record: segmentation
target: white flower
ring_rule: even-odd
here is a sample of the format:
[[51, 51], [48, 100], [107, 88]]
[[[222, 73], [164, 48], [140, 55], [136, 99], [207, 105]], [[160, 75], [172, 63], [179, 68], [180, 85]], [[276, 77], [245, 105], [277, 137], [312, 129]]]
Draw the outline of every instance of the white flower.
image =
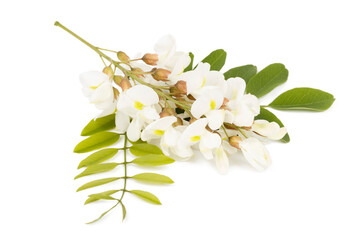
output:
[[155, 45], [154, 49], [157, 54], [159, 59], [157, 63], [157, 67], [166, 69], [171, 71], [171, 73], [168, 77], [171, 84], [175, 84], [180, 78], [179, 75], [183, 73], [184, 69], [190, 64], [191, 59], [188, 53], [176, 51], [176, 41], [171, 35], [167, 35], [158, 40], [158, 41]]
[[168, 116], [159, 119], [149, 124], [143, 131], [141, 135], [141, 139], [144, 141], [148, 141], [154, 139], [160, 139], [160, 146], [165, 155], [170, 155], [169, 149], [171, 149], [175, 147], [179, 138], [181, 134], [171, 126], [177, 121], [177, 118], [173, 116]]
[[225, 96], [229, 101], [227, 104], [228, 109], [230, 110], [234, 117], [233, 122], [229, 122], [239, 126], [252, 126], [254, 119], [254, 117], [260, 113], [260, 107], [258, 99], [254, 95], [248, 94], [244, 94], [245, 90], [246, 84], [244, 80], [238, 77], [234, 78], [229, 78], [226, 82], [226, 91]]
[[[177, 154], [188, 156], [192, 156], [193, 153], [190, 147], [198, 143], [199, 143], [199, 147], [200, 151], [206, 159], [213, 159], [213, 150], [219, 147], [221, 143], [221, 138], [219, 134], [209, 132], [206, 128], [208, 123], [208, 119], [204, 118], [200, 118], [202, 119], [197, 120], [188, 126], [187, 127], [182, 134], [178, 144], [178, 149]], [[184, 150], [184, 153], [180, 152]]]
[[228, 111], [223, 109], [218, 109], [222, 106], [224, 99], [222, 92], [217, 88], [215, 89], [211, 89], [199, 96], [196, 100], [192, 105], [191, 110], [192, 115], [196, 118], [201, 118], [204, 114], [208, 118], [209, 122], [209, 127], [213, 130], [219, 129], [223, 123], [225, 119], [225, 117], [232, 114]]
[[227, 173], [229, 166], [229, 160], [227, 155], [223, 147], [224, 146], [221, 146], [215, 150], [215, 159], [217, 168], [219, 172], [219, 173], [223, 174]]
[[[159, 114], [155, 108], [155, 106], [159, 101], [158, 95], [156, 93], [153, 89], [144, 85], [137, 85], [132, 87], [126, 91], [120, 94], [118, 102], [116, 117], [116, 125], [118, 130], [123, 131], [127, 131], [128, 138], [132, 141], [137, 141], [140, 137], [141, 130], [144, 126], [159, 118]], [[133, 118], [129, 125], [130, 120], [129, 117]]]
[[275, 122], [269, 122], [266, 120], [255, 120], [253, 124], [251, 130], [269, 139], [274, 140], [279, 140], [283, 138], [286, 135], [287, 131], [285, 127], [281, 127]]
[[239, 146], [242, 151], [244, 156], [250, 164], [258, 170], [263, 170], [267, 168], [271, 163], [271, 161], [269, 153], [263, 144], [258, 139], [251, 137], [244, 140], [240, 141], [239, 142]]
[[95, 104], [96, 108], [103, 110], [114, 109], [114, 94], [112, 85], [111, 80], [108, 75], [101, 72], [95, 71], [91, 71], [80, 74], [80, 80], [83, 86], [82, 90], [84, 95], [89, 98], [90, 102]]
[[212, 88], [217, 87], [220, 91], [224, 92], [225, 88], [225, 82], [223, 74], [218, 71], [210, 71], [210, 66], [208, 63], [204, 63], [200, 62], [194, 70], [186, 72], [181, 75], [182, 80], [186, 81], [187, 90], [187, 94], [190, 94], [197, 98], [209, 89], [209, 87]]

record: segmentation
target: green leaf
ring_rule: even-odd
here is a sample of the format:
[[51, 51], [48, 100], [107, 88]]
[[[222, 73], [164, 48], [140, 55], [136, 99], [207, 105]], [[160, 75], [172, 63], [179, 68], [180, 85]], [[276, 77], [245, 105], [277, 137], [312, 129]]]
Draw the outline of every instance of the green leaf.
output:
[[134, 175], [132, 178], [138, 181], [153, 183], [162, 183], [169, 184], [174, 183], [172, 179], [164, 175], [153, 173], [142, 173], [140, 174]]
[[175, 161], [171, 158], [164, 155], [154, 154], [151, 154], [143, 156], [133, 159], [132, 163], [139, 165], [148, 166], [156, 166], [170, 164], [174, 162]]
[[113, 177], [111, 178], [106, 178], [92, 181], [83, 185], [77, 189], [77, 192], [83, 190], [94, 187], [98, 186], [115, 181], [121, 178], [119, 177]]
[[120, 136], [120, 134], [112, 132], [100, 132], [89, 137], [84, 140], [77, 145], [74, 150], [75, 153], [83, 153], [88, 152], [102, 148], [113, 144], [119, 140]]
[[297, 110], [318, 111], [323, 111], [328, 109], [332, 105], [335, 100], [334, 96], [331, 94], [317, 89], [309, 88], [294, 88], [283, 93], [276, 98], [273, 102], [269, 104], [269, 108], [270, 107], [280, 110]]
[[[260, 109], [260, 114], [255, 117], [255, 120], [259, 119], [263, 119], [268, 121], [271, 122], [276, 122], [280, 127], [284, 127], [283, 123], [271, 112], [268, 110], [262, 107]], [[290, 142], [290, 138], [288, 133], [279, 141], [286, 143]]]
[[110, 190], [103, 192], [89, 195], [89, 198], [85, 201], [85, 205], [92, 202], [102, 199], [107, 200], [114, 200], [116, 199], [110, 196], [115, 193], [121, 191], [119, 190]]
[[202, 60], [203, 63], [209, 63], [211, 67], [210, 66], [210, 70], [214, 70], [219, 71], [224, 66], [226, 58], [226, 53], [223, 49], [219, 49], [210, 53], [207, 57]]
[[189, 71], [193, 69], [193, 65], [194, 55], [192, 52], [189, 52], [189, 57], [190, 55], [191, 60], [190, 64], [184, 69], [184, 73], [185, 72]]
[[97, 164], [101, 163], [113, 157], [119, 150], [115, 148], [109, 148], [107, 149], [103, 149], [92, 154], [88, 156], [88, 157], [81, 161], [78, 167], [78, 169], [85, 167], [90, 165]]
[[154, 145], [145, 143], [142, 143], [138, 144], [134, 144], [134, 145], [130, 147], [130, 152], [135, 156], [142, 156], [150, 154], [163, 154], [160, 148]]
[[254, 76], [248, 80], [246, 90], [247, 92], [252, 94], [258, 97], [261, 97], [268, 93], [278, 86], [286, 82], [286, 81], [288, 77], [288, 71], [283, 64], [277, 63], [268, 66], [262, 70]]
[[99, 118], [98, 117], [95, 121], [94, 119], [89, 122], [82, 131], [81, 134], [81, 136], [89, 136], [94, 134], [100, 132], [108, 130], [115, 128], [115, 114], [111, 114], [103, 117]]
[[88, 166], [84, 171], [77, 175], [74, 179], [77, 179], [81, 177], [90, 175], [104, 172], [109, 171], [113, 169], [120, 164], [118, 163], [104, 163], [102, 164], [97, 164]]
[[122, 207], [123, 216], [122, 220], [124, 221], [124, 220], [126, 216], [126, 209], [123, 203], [121, 201], [120, 203]]
[[231, 69], [224, 73], [225, 80], [226, 79], [237, 77], [239, 77], [245, 80], [246, 84], [249, 80], [249, 79], [253, 77], [257, 72], [257, 67], [253, 65], [243, 65], [245, 66], [236, 67]]
[[130, 191], [130, 192], [142, 199], [150, 203], [155, 204], [161, 205], [161, 203], [158, 198], [154, 195], [152, 193], [140, 190], [134, 190]]

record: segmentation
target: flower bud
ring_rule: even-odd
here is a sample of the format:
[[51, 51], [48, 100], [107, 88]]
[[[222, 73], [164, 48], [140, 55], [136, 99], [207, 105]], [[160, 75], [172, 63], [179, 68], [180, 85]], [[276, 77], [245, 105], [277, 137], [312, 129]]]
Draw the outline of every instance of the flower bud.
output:
[[110, 77], [111, 79], [114, 75], [114, 72], [112, 68], [109, 66], [108, 66], [103, 69], [103, 73], [104, 73]]
[[120, 93], [119, 90], [113, 87], [114, 96], [115, 100], [117, 100]]
[[160, 118], [167, 117], [167, 116], [171, 116], [175, 115], [175, 111], [171, 108], [165, 108], [160, 112], [159, 116], [160, 114]]
[[158, 55], [156, 54], [152, 54], [149, 53], [145, 54], [142, 58], [142, 59], [146, 64], [151, 65], [156, 65], [159, 59], [158, 60]]
[[177, 121], [172, 124], [173, 128], [174, 127], [178, 126], [183, 125], [183, 122], [181, 118], [177, 117]]
[[181, 97], [182, 96], [178, 89], [175, 87], [170, 87], [169, 90], [172, 96], [176, 98], [179, 97]]
[[220, 108], [221, 109], [225, 109], [227, 104], [229, 101], [227, 98], [224, 98], [223, 102]]
[[240, 149], [239, 142], [243, 140], [238, 136], [233, 136], [229, 138], [229, 141], [230, 145], [238, 149]]
[[162, 81], [168, 81], [168, 77], [171, 73], [170, 71], [165, 69], [159, 68], [157, 68], [152, 75], [155, 80]]
[[138, 77], [144, 77], [144, 71], [142, 69], [138, 68], [133, 68], [131, 69], [133, 74], [134, 74]]
[[186, 96], [191, 100], [197, 100], [190, 94], [188, 95]]
[[175, 84], [175, 86], [179, 93], [184, 94], [188, 93], [187, 92], [187, 83], [185, 81], [181, 80], [179, 81]]
[[117, 58], [122, 62], [129, 62], [129, 58], [130, 59], [127, 55], [127, 54], [121, 51], [118, 51], [117, 54]]
[[130, 82], [128, 78], [127, 77], [123, 77], [125, 78], [121, 78], [123, 79], [121, 80], [119, 85], [123, 91], [125, 91], [131, 88], [132, 87]]
[[116, 83], [119, 87], [120, 85], [120, 83], [123, 78], [123, 76], [117, 75], [115, 75], [114, 78], [115, 85]]
[[191, 118], [189, 122], [189, 124], [191, 124], [198, 120], [199, 119], [193, 118]]

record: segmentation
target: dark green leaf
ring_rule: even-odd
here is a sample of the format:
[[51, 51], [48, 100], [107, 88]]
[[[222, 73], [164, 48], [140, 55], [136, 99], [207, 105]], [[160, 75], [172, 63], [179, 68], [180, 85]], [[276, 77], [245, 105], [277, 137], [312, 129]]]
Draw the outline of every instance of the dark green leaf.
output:
[[97, 164], [88, 166], [84, 171], [75, 177], [75, 179], [85, 176], [86, 176], [90, 175], [104, 172], [109, 171], [113, 169], [120, 164], [116, 163], [103, 163], [101, 164]]
[[85, 201], [85, 205], [92, 202], [102, 199], [107, 200], [114, 200], [116, 199], [110, 196], [115, 193], [121, 191], [119, 190], [110, 190], [103, 192], [89, 195], [89, 198]]
[[211, 67], [210, 66], [210, 70], [214, 70], [219, 71], [224, 66], [226, 58], [226, 53], [223, 49], [219, 49], [210, 53], [207, 57], [202, 60], [203, 63], [209, 63]]
[[193, 66], [194, 54], [191, 52], [189, 52], [189, 57], [190, 55], [191, 60], [190, 64], [184, 69], [184, 73], [185, 72], [192, 70]]
[[161, 205], [161, 203], [159, 199], [154, 195], [152, 193], [140, 190], [134, 190], [130, 191], [130, 192], [142, 199], [150, 203], [155, 204]]
[[278, 86], [286, 82], [286, 81], [288, 77], [288, 71], [283, 64], [277, 63], [268, 66], [262, 70], [254, 76], [248, 80], [246, 90], [247, 92], [252, 94], [258, 97], [261, 97], [268, 93]]
[[112, 132], [100, 132], [89, 137], [84, 140], [77, 145], [74, 150], [75, 153], [83, 153], [88, 152], [102, 148], [113, 144], [119, 140], [120, 136], [120, 134]]
[[309, 88], [294, 88], [283, 93], [279, 96], [271, 103], [269, 105], [270, 107], [281, 110], [297, 110], [318, 111], [323, 111], [327, 109], [332, 105], [335, 100], [334, 96], [331, 94], [317, 89]]
[[109, 148], [107, 149], [103, 149], [92, 154], [88, 156], [88, 157], [81, 161], [78, 167], [78, 169], [94, 164], [98, 164], [103, 162], [113, 157], [118, 151], [118, 149], [114, 148]]
[[94, 119], [89, 122], [82, 131], [81, 134], [81, 136], [89, 136], [96, 133], [103, 131], [109, 130], [115, 128], [115, 114], [111, 114], [100, 118], [97, 118], [95, 121]]
[[132, 163], [139, 165], [148, 166], [156, 166], [170, 164], [174, 162], [175, 161], [171, 158], [164, 155], [154, 154], [151, 154], [143, 156], [133, 159]]
[[245, 80], [246, 84], [249, 80], [249, 79], [255, 75], [256, 75], [257, 71], [257, 67], [253, 65], [246, 65], [244, 66], [236, 67], [231, 69], [224, 73], [225, 80], [226, 79], [238, 77], [239, 77]]
[[[262, 119], [266, 120], [270, 122], [276, 122], [280, 127], [284, 127], [283, 123], [271, 112], [268, 110], [262, 107], [261, 106], [260, 113], [260, 114], [255, 117], [256, 121], [258, 119]], [[287, 143], [291, 140], [290, 139], [288, 132], [281, 140], [282, 142]]]
[[163, 183], [167, 184], [174, 183], [172, 179], [164, 175], [153, 173], [142, 173], [140, 174], [134, 175], [132, 178], [138, 181], [153, 183]]
[[106, 178], [92, 181], [83, 185], [77, 189], [77, 192], [83, 190], [94, 187], [98, 186], [115, 181], [121, 178], [119, 177], [113, 177], [111, 178]]
[[150, 154], [162, 154], [162, 152], [160, 148], [154, 145], [145, 143], [142, 143], [138, 144], [134, 144], [134, 145], [130, 147], [130, 151], [133, 155], [138, 156], [142, 156]]

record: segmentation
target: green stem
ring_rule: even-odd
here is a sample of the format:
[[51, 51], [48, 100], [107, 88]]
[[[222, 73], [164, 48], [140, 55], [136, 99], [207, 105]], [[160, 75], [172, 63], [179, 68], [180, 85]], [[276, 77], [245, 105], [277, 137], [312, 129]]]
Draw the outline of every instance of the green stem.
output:
[[[127, 151], [125, 149], [124, 152], [124, 163], [123, 161], [124, 167], [124, 184], [123, 188], [125, 190], [123, 191], [121, 196], [119, 200], [119, 202], [121, 202], [123, 198], [126, 191], [127, 179], [128, 178], [127, 173], [127, 162], [126, 158], [127, 154], [126, 156]], [[124, 149], [128, 148], [127, 147], [127, 135], [125, 135], [124, 145]]]
[[169, 100], [180, 106], [191, 116], [190, 107], [186, 104], [180, 102], [176, 100], [167, 94], [158, 89], [157, 88], [157, 87], [145, 82], [130, 71], [126, 69], [117, 62], [113, 60], [113, 59], [102, 52], [101, 53], [100, 48], [96, 47], [85, 40], [67, 28], [57, 21], [56, 21], [54, 25], [59, 27], [61, 28], [72, 35], [79, 40], [89, 47], [101, 56], [110, 62], [120, 70], [126, 75], [127, 75], [138, 82], [142, 84], [150, 87], [160, 96], [164, 97]]

